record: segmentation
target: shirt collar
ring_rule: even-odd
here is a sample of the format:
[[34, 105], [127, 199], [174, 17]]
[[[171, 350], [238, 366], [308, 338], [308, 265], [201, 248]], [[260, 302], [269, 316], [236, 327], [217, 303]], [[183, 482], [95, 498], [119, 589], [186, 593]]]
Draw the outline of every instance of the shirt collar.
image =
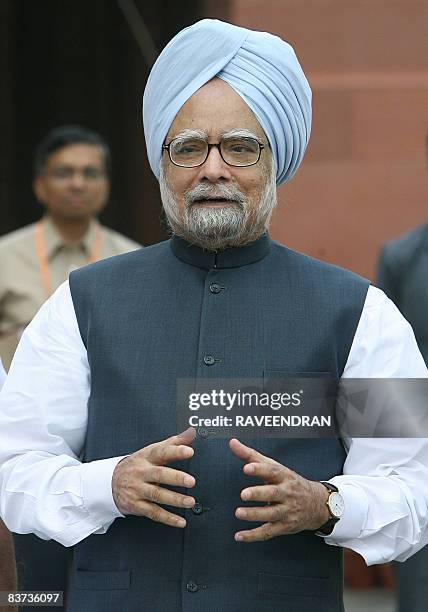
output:
[[96, 219], [92, 219], [90, 222], [87, 230], [80, 242], [87, 256], [89, 257], [92, 251], [94, 245], [96, 232], [99, 225], [98, 221]]
[[[53, 221], [49, 216], [44, 216], [44, 235], [46, 252], [48, 259], [52, 259], [58, 252], [62, 248], [70, 243], [66, 243], [61, 235], [58, 231]], [[91, 252], [95, 237], [96, 228], [99, 224], [97, 220], [92, 219], [89, 224], [88, 228], [83, 237], [74, 245], [80, 245], [85, 254], [88, 256]]]
[[195, 245], [191, 244], [175, 235], [171, 238], [170, 243], [172, 251], [177, 258], [186, 263], [205, 269], [219, 269], [239, 267], [254, 263], [262, 259], [269, 253], [271, 246], [271, 240], [268, 234], [266, 233], [257, 240], [244, 246], [226, 249], [218, 252], [205, 250]]

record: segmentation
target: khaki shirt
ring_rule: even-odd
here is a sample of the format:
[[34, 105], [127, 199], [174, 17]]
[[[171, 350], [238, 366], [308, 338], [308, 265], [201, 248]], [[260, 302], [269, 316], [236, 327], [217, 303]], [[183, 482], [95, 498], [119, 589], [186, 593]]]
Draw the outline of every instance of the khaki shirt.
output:
[[[42, 272], [36, 246], [36, 224], [31, 224], [0, 238], [0, 353], [4, 366], [8, 369], [22, 331], [34, 316], [40, 307], [49, 296], [43, 284]], [[66, 279], [71, 271], [88, 263], [95, 246], [95, 242], [98, 231], [101, 231], [101, 244], [98, 258], [101, 259], [138, 249], [141, 245], [108, 228], [101, 225], [96, 221], [91, 221], [88, 230], [79, 243], [66, 244], [49, 217], [45, 217], [44, 230], [44, 246], [48, 264], [50, 284], [54, 290]]]

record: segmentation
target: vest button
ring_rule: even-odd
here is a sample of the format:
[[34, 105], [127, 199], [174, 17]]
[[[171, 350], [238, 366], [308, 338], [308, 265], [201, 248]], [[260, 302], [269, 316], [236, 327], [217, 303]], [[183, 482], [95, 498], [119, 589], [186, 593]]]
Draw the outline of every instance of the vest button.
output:
[[188, 581], [186, 585], [186, 588], [188, 592], [192, 592], [193, 593], [197, 591], [198, 591], [198, 584], [193, 581]]
[[215, 358], [211, 355], [205, 355], [203, 359], [204, 363], [209, 366], [214, 364], [215, 362]]
[[199, 515], [203, 513], [204, 509], [203, 510], [203, 506], [201, 503], [197, 502], [191, 509], [192, 511], [195, 515]]
[[198, 433], [201, 438], [207, 438], [209, 434], [208, 430], [206, 428], [202, 427], [198, 429]]
[[212, 283], [209, 287], [211, 293], [216, 294], [220, 293], [220, 292], [225, 288], [216, 283]]

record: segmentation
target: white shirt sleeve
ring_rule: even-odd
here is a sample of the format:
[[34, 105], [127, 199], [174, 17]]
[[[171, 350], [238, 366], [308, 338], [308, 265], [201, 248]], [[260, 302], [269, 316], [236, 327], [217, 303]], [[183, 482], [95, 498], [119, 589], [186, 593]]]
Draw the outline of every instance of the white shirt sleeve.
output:
[[[342, 475], [330, 479], [339, 489], [345, 501], [345, 512], [329, 536], [324, 538], [327, 543], [352, 549], [362, 556], [368, 565], [396, 560], [403, 561], [428, 543], [428, 440], [424, 438], [353, 438], [349, 443], [349, 448]], [[417, 346], [412, 329], [408, 323], [382, 291], [371, 286], [368, 291], [364, 307], [343, 375], [344, 378], [426, 378], [428, 374], [426, 366]]]
[[43, 306], [24, 332], [0, 396], [0, 515], [10, 530], [19, 533], [34, 533], [44, 539], [54, 539], [66, 546], [71, 546], [93, 533], [105, 533], [115, 518], [122, 517], [113, 500], [111, 482], [113, 470], [122, 456], [83, 464], [79, 460], [85, 438], [87, 421], [87, 403], [90, 387], [90, 375], [86, 352], [79, 331], [68, 282], [65, 282]]

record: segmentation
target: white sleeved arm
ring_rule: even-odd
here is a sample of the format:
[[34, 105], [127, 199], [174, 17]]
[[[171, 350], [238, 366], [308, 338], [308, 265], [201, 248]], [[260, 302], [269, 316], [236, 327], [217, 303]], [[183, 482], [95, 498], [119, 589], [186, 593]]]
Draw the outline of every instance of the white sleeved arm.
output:
[[54, 539], [66, 546], [71, 546], [93, 533], [105, 533], [115, 518], [122, 517], [113, 500], [111, 482], [113, 470], [122, 457], [118, 457], [85, 463], [79, 461], [86, 433], [87, 417], [87, 403], [90, 387], [90, 375], [86, 352], [78, 327], [68, 282], [65, 282], [43, 306], [24, 332], [0, 396], [0, 515], [10, 530], [19, 533], [34, 533], [44, 539]]
[[[324, 537], [327, 543], [352, 549], [362, 555], [368, 565], [396, 560], [403, 561], [428, 543], [428, 438], [354, 438], [349, 441], [349, 448], [342, 475], [332, 478], [331, 482], [338, 486], [345, 502], [345, 513], [328, 537]], [[391, 301], [378, 289], [370, 287], [344, 372], [343, 378], [426, 378], [428, 374], [424, 361], [417, 346], [412, 329]]]

